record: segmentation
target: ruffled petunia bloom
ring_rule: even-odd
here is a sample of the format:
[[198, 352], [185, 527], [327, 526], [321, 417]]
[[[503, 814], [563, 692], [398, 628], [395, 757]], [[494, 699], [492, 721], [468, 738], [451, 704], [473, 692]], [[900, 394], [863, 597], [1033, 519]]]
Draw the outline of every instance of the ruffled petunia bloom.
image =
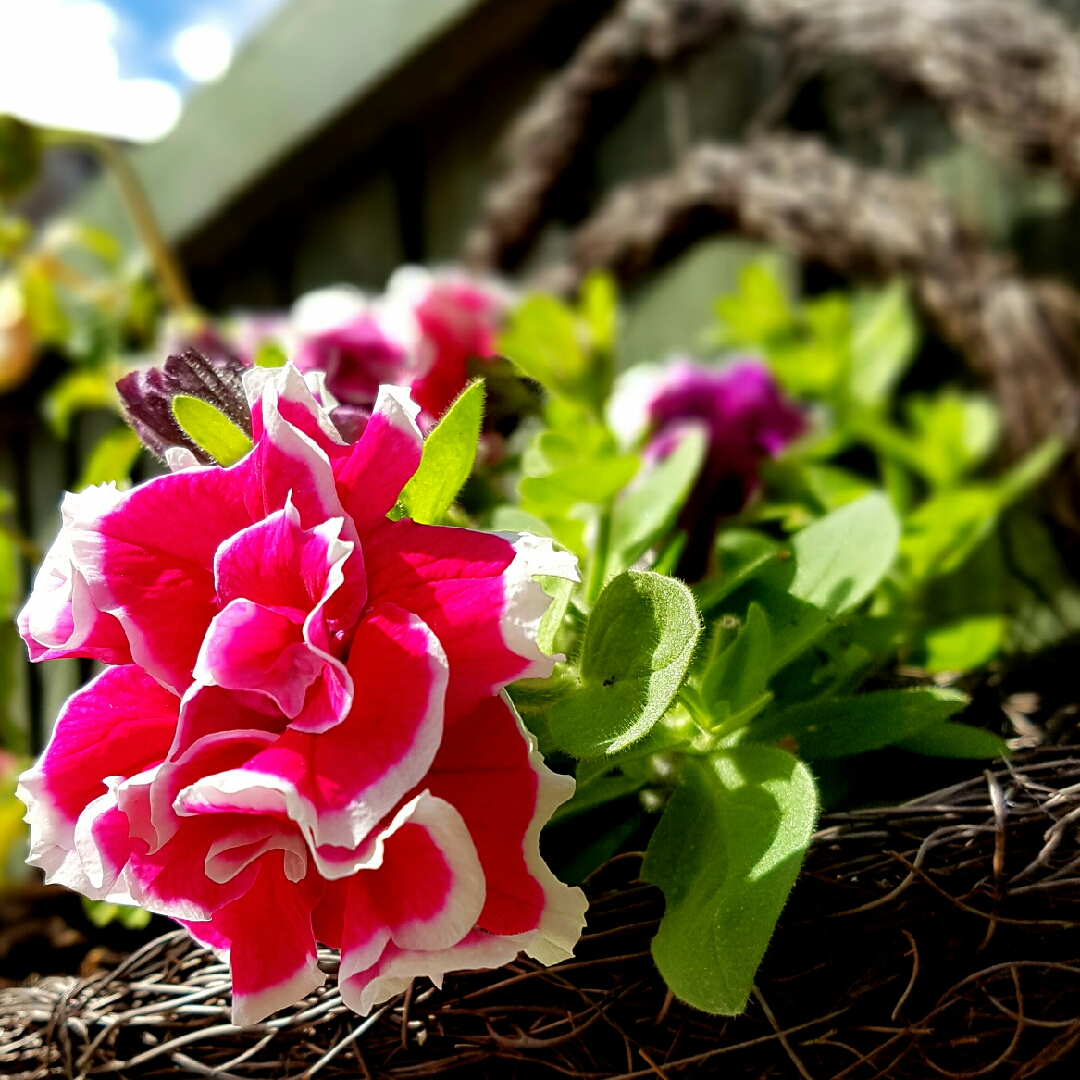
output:
[[538, 624], [549, 603], [535, 576], [577, 577], [575, 561], [539, 538], [427, 526], [387, 516], [420, 461], [422, 442], [408, 393], [384, 386], [360, 440], [344, 442], [298, 371], [291, 366], [247, 372], [254, 449], [234, 467], [191, 466], [121, 493], [107, 485], [65, 498], [61, 531], [18, 623], [34, 659], [71, 656], [100, 659], [107, 669], [66, 702], [43, 757], [20, 780], [31, 829], [31, 861], [55, 881], [92, 897], [136, 904], [179, 920], [232, 965], [234, 1022], [252, 1024], [324, 983], [316, 962], [316, 941], [341, 950], [340, 986], [344, 1002], [363, 1014], [423, 974], [438, 983], [447, 971], [502, 965], [523, 950], [547, 964], [571, 955], [584, 921], [584, 896], [556, 881], [539, 856], [539, 830], [574, 785], [547, 770], [502, 688], [514, 679], [549, 675], [554, 661], [536, 646]]
[[739, 512], [759, 488], [761, 463], [775, 456], [807, 430], [807, 416], [799, 406], [785, 398], [768, 368], [760, 361], [745, 358], [717, 367], [679, 358], [666, 366], [644, 366], [631, 370], [622, 378], [611, 403], [611, 424], [629, 441], [646, 437], [645, 458], [664, 459], [690, 426], [704, 428], [709, 443], [701, 474], [679, 521], [690, 537], [680, 573], [692, 579], [702, 576], [717, 519]]
[[[416, 326], [414, 372], [410, 382], [413, 397], [421, 409], [421, 423], [431, 424], [441, 416], [467, 384], [469, 361], [489, 359], [495, 355], [498, 331], [512, 304], [512, 298], [507, 289], [491, 280], [475, 277], [453, 268], [432, 272], [416, 267], [405, 267], [394, 273], [387, 290], [386, 304], [393, 310], [412, 314]], [[399, 315], [399, 324], [408, 317]]]

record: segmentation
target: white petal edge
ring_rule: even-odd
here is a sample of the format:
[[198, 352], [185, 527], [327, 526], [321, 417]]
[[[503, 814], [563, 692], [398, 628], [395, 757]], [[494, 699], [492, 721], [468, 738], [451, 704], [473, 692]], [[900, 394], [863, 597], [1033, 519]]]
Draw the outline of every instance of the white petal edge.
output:
[[552, 539], [525, 533], [495, 533], [514, 547], [515, 557], [503, 575], [504, 589], [504, 604], [501, 620], [501, 630], [504, 643], [509, 650], [529, 661], [529, 666], [515, 678], [546, 678], [551, 675], [555, 662], [565, 658], [560, 654], [546, 656], [540, 649], [537, 639], [541, 622], [552, 601], [536, 579], [540, 575], [577, 582], [581, 580], [576, 556], [569, 552], [555, 550]]

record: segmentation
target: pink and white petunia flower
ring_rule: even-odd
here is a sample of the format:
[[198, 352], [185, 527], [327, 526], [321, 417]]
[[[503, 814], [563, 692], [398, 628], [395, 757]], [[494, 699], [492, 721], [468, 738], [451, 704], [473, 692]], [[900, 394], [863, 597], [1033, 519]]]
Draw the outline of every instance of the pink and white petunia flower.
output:
[[364, 1014], [420, 974], [439, 982], [447, 971], [500, 965], [524, 950], [547, 964], [571, 955], [584, 921], [584, 896], [556, 881], [539, 856], [539, 830], [574, 784], [548, 771], [502, 689], [515, 679], [550, 675], [554, 659], [540, 652], [536, 634], [549, 602], [536, 580], [540, 575], [577, 579], [574, 559], [535, 537], [426, 526], [387, 517], [420, 461], [422, 443], [408, 391], [384, 386], [360, 440], [345, 443], [302, 375], [292, 366], [247, 372], [254, 449], [232, 468], [190, 465], [123, 493], [103, 486], [65, 500], [64, 524], [18, 623], [34, 659], [85, 655], [110, 665], [66, 703], [42, 758], [20, 780], [32, 838], [31, 862], [55, 880], [96, 898], [133, 902], [178, 920], [232, 964], [234, 1022], [254, 1023], [321, 985], [316, 942], [342, 949], [342, 997]]

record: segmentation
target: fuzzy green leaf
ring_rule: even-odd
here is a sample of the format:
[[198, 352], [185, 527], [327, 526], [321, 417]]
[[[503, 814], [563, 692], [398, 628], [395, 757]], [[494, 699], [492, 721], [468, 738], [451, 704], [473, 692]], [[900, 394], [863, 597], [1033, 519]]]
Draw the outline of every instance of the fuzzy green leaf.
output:
[[401, 493], [400, 502], [406, 515], [421, 524], [439, 524], [472, 471], [476, 456], [484, 409], [484, 385], [482, 380], [476, 380], [466, 387], [426, 438], [420, 465]]
[[691, 430], [683, 437], [678, 446], [667, 458], [641, 477], [641, 482], [626, 491], [613, 507], [611, 533], [611, 567], [614, 572], [632, 565], [673, 527], [677, 516], [699, 474], [707, 447], [707, 438], [702, 430]]
[[702, 1010], [733, 1016], [744, 1011], [761, 960], [800, 867], [814, 829], [819, 802], [809, 768], [781, 749], [748, 745], [687, 762], [680, 782], [649, 844], [640, 877], [662, 888], [667, 911], [651, 947], [655, 963], [677, 997]]
[[222, 466], [232, 466], [252, 450], [253, 444], [250, 438], [218, 409], [202, 400], [188, 395], [178, 395], [172, 399], [172, 411], [180, 427], [196, 444]]
[[613, 579], [601, 594], [593, 610], [585, 632], [580, 665], [581, 690], [554, 705], [550, 717], [550, 728], [556, 742], [565, 752], [579, 758], [594, 758], [617, 753], [643, 737], [666, 712], [685, 677], [701, 628], [692, 595], [683, 583], [646, 571], [628, 571]]
[[746, 620], [734, 641], [715, 658], [707, 670], [702, 681], [701, 692], [705, 702], [719, 719], [718, 711], [722, 705], [725, 712], [735, 714], [748, 707], [761, 697], [772, 671], [771, 666], [772, 654], [771, 633], [767, 617], [759, 604], [750, 603]]

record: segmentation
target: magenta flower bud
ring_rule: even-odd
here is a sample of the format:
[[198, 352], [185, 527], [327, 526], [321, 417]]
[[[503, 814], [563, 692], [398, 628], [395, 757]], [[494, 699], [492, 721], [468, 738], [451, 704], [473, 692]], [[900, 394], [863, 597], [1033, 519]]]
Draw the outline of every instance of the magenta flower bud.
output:
[[169, 448], [182, 447], [190, 451], [201, 464], [213, 464], [212, 459], [181, 429], [172, 410], [173, 398], [184, 395], [197, 398], [217, 408], [250, 437], [252, 433], [251, 415], [241, 379], [246, 365], [222, 343], [209, 355], [190, 347], [168, 357], [162, 366], [131, 372], [117, 382], [122, 412], [143, 443], [163, 461]]

